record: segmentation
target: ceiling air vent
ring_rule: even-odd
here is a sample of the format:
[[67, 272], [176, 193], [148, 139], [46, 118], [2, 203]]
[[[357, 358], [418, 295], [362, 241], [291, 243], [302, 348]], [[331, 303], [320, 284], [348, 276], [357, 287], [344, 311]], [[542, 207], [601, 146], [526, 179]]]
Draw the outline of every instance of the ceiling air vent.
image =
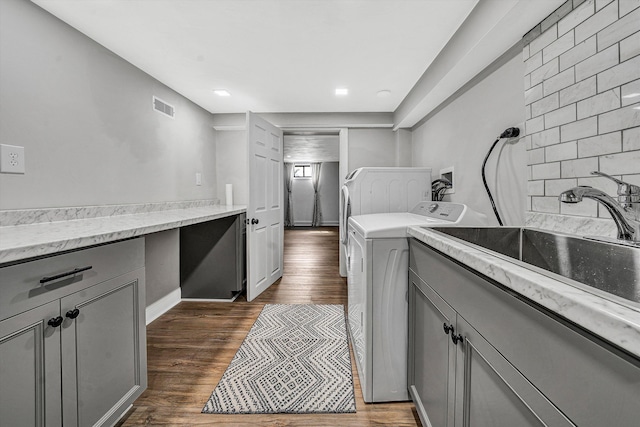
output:
[[172, 118], [174, 118], [175, 114], [175, 108], [171, 105], [160, 99], [154, 96], [153, 97], [153, 107], [156, 111], [168, 116]]

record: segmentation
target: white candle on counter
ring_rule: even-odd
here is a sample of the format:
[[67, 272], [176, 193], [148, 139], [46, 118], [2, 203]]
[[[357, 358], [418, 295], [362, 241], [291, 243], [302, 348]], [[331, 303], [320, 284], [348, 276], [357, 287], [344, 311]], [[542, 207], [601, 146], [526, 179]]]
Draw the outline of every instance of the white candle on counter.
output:
[[230, 207], [233, 205], [233, 191], [232, 184], [226, 184], [226, 204], [229, 208]]

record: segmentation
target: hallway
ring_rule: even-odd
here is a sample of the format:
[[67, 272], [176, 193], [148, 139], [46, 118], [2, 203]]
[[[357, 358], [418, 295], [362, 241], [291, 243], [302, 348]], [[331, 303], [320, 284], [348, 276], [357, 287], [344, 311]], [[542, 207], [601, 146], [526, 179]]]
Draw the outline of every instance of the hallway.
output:
[[285, 229], [284, 272], [282, 279], [249, 304], [242, 296], [234, 303], [182, 302], [147, 327], [148, 389], [135, 403], [127, 418], [120, 422], [120, 426], [152, 425], [306, 426], [419, 426], [420, 422], [412, 403], [364, 404], [352, 355], [357, 414], [325, 414], [219, 415], [200, 414], [201, 410], [264, 305], [269, 303], [290, 304], [347, 304], [346, 280], [339, 275], [338, 263], [339, 247], [338, 227]]

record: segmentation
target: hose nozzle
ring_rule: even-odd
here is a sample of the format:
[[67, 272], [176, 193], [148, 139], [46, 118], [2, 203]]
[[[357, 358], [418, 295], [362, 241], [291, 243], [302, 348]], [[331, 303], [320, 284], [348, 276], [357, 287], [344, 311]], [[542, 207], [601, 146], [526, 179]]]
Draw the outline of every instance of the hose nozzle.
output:
[[516, 127], [510, 127], [505, 130], [502, 134], [500, 134], [499, 138], [511, 138], [518, 137], [520, 133], [520, 129]]

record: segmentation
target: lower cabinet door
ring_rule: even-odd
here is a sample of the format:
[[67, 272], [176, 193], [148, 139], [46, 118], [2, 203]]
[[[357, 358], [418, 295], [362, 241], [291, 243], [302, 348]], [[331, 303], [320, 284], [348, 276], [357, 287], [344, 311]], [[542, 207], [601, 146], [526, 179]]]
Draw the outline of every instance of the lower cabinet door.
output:
[[423, 425], [435, 427], [448, 427], [454, 425], [455, 376], [456, 350], [443, 326], [451, 327], [455, 324], [456, 312], [430, 288], [411, 272], [409, 287], [409, 376], [408, 381], [410, 394], [415, 404]]
[[456, 427], [535, 426], [575, 426], [466, 321], [458, 314], [456, 325], [457, 332], [465, 339], [457, 344], [456, 384]]
[[60, 327], [50, 325], [49, 320], [55, 325], [60, 313], [59, 301], [56, 300], [7, 319], [0, 322], [0, 426], [62, 426], [61, 401], [60, 354]]
[[62, 330], [63, 416], [65, 426], [112, 425], [122, 413], [146, 389], [146, 348], [144, 270], [137, 270], [61, 299], [62, 314], [65, 318]]

